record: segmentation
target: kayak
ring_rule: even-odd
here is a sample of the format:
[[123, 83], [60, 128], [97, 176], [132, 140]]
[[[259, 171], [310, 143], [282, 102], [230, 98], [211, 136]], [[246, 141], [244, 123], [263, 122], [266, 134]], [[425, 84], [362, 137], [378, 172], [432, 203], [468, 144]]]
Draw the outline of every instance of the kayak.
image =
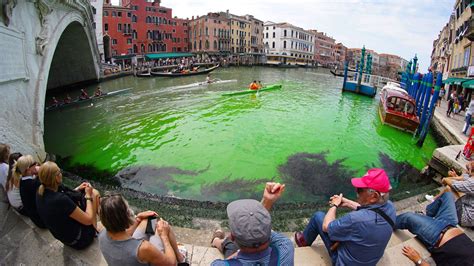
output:
[[128, 89], [123, 89], [115, 91], [104, 93], [100, 96], [95, 96], [85, 99], [78, 99], [71, 102], [67, 104], [61, 103], [63, 104], [53, 105], [49, 106], [45, 108], [47, 110], [45, 111], [50, 111], [64, 108], [93, 101], [97, 99], [99, 99], [111, 96], [129, 92], [132, 88], [126, 88]]
[[222, 94], [222, 96], [231, 96], [240, 95], [251, 94], [259, 92], [272, 90], [281, 89], [283, 85], [279, 84], [274, 84], [262, 88], [258, 90], [246, 90], [233, 92]]

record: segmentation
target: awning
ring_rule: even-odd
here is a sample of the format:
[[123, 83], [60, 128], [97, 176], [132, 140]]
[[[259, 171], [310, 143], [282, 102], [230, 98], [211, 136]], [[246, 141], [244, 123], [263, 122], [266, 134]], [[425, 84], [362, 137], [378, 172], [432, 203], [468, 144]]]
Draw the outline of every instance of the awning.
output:
[[155, 53], [153, 54], [146, 54], [145, 59], [148, 60], [165, 59], [172, 58], [191, 57], [194, 55], [191, 53]]
[[464, 81], [468, 81], [468, 79], [460, 78], [451, 77], [443, 81], [444, 84], [448, 84], [461, 85]]
[[470, 89], [474, 89], [474, 79], [469, 79], [471, 80], [468, 80], [462, 83], [462, 87], [465, 88]]
[[113, 56], [114, 59], [117, 60], [129, 59], [136, 56], [135, 54], [129, 54], [125, 55]]

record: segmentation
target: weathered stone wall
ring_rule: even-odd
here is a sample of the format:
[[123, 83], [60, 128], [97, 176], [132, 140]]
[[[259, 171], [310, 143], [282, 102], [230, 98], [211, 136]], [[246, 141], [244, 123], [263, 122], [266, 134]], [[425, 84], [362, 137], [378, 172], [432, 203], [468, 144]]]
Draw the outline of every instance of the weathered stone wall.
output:
[[[14, 151], [35, 155], [40, 158], [44, 158], [44, 146], [43, 141], [45, 96], [49, 78], [58, 79], [58, 82], [51, 82], [50, 86], [71, 84], [80, 80], [99, 79], [99, 66], [98, 51], [94, 31], [92, 27], [92, 10], [88, 0], [63, 0], [47, 1], [43, 0], [33, 1], [6, 0], [1, 2], [0, 33], [0, 142], [10, 143]], [[77, 38], [64, 38], [64, 43], [61, 43], [59, 51], [66, 51], [78, 59], [73, 67], [62, 60], [63, 52], [55, 54], [61, 37], [71, 35], [70, 29]], [[61, 62], [56, 64], [52, 68], [52, 62]]]

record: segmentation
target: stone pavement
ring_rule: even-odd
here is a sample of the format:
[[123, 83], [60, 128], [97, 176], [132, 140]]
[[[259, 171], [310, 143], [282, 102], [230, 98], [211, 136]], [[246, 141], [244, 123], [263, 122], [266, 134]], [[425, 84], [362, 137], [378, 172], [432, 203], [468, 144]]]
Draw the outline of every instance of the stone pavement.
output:
[[463, 111], [458, 114], [451, 113], [451, 117], [447, 117], [446, 113], [448, 104], [446, 100], [442, 100], [441, 104], [442, 105], [436, 108], [433, 122], [442, 135], [447, 138], [451, 145], [460, 144], [464, 145], [467, 141], [467, 137], [461, 132], [464, 126], [465, 112]]
[[[48, 230], [38, 229], [26, 218], [7, 208], [6, 203], [0, 203], [0, 265], [106, 265], [99, 248], [97, 239], [87, 250], [77, 251], [65, 246], [51, 235]], [[222, 258], [221, 254], [214, 248], [209, 247], [211, 232], [208, 231], [173, 227], [178, 239], [193, 244], [186, 244], [190, 265], [208, 265], [217, 258]], [[382, 258], [377, 265], [410, 265], [414, 264], [401, 254], [401, 250], [404, 245], [411, 245], [419, 251], [425, 259], [432, 262], [429, 253], [413, 235], [404, 230], [397, 230], [393, 234]], [[295, 248], [295, 265], [331, 265], [330, 261], [324, 246], [319, 238], [312, 247]], [[419, 195], [395, 203], [398, 213], [408, 211], [422, 211], [426, 206], [427, 202], [418, 203], [424, 195]], [[293, 232], [283, 233], [292, 239]], [[469, 234], [472, 239], [474, 235], [470, 230]]]

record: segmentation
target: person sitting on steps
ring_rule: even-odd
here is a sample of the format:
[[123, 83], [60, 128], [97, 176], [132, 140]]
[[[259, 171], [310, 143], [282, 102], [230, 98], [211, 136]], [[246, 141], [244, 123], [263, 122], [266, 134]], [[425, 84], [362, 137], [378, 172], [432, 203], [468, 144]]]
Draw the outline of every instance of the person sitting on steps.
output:
[[294, 265], [294, 248], [291, 240], [284, 236], [271, 230], [271, 217], [269, 212], [274, 204], [281, 196], [285, 188], [285, 185], [272, 182], [268, 182], [265, 187], [262, 202], [251, 199], [236, 200], [230, 203], [227, 207], [227, 213], [229, 220], [230, 235], [226, 237], [223, 231], [219, 230], [215, 232], [211, 241], [211, 246], [219, 249], [220, 252], [224, 254], [225, 260], [217, 259], [210, 265], [214, 266], [235, 265]]
[[[459, 228], [457, 228], [458, 221], [453, 193], [449, 192], [445, 192], [434, 201], [426, 207], [426, 215], [410, 212], [404, 213], [396, 217], [396, 229], [407, 229], [419, 239], [426, 247], [431, 254], [431, 256], [437, 265], [461, 265], [472, 266], [474, 261], [474, 242]], [[416, 250], [409, 246], [403, 247], [402, 253], [417, 265], [429, 266], [429, 265]]]
[[[181, 262], [177, 265], [188, 265], [186, 262], [186, 254], [182, 254], [184, 246], [180, 249], [176, 241], [176, 238], [168, 223], [164, 220], [158, 217], [158, 213], [151, 211], [141, 212], [133, 218], [133, 212], [129, 207], [127, 201], [119, 194], [106, 196], [101, 198], [100, 211], [100, 219], [106, 230], [102, 230], [99, 236], [99, 244], [103, 255], [109, 265], [141, 265], [145, 264], [162, 265], [174, 265], [178, 262]], [[150, 226], [152, 232], [147, 232], [147, 226]]]
[[[376, 265], [382, 256], [394, 229], [394, 223], [396, 216], [395, 208], [392, 202], [388, 200], [389, 192], [391, 188], [389, 179], [384, 169], [370, 169], [362, 178], [352, 178], [351, 183], [356, 188], [357, 194], [357, 202], [344, 198], [342, 194], [330, 197], [330, 207], [327, 213], [321, 212], [316, 212], [303, 232], [299, 232], [295, 233], [295, 242], [299, 247], [306, 246], [311, 246], [319, 234], [323, 241], [334, 265]], [[354, 210], [336, 220], [336, 212], [339, 207], [343, 207]]]

